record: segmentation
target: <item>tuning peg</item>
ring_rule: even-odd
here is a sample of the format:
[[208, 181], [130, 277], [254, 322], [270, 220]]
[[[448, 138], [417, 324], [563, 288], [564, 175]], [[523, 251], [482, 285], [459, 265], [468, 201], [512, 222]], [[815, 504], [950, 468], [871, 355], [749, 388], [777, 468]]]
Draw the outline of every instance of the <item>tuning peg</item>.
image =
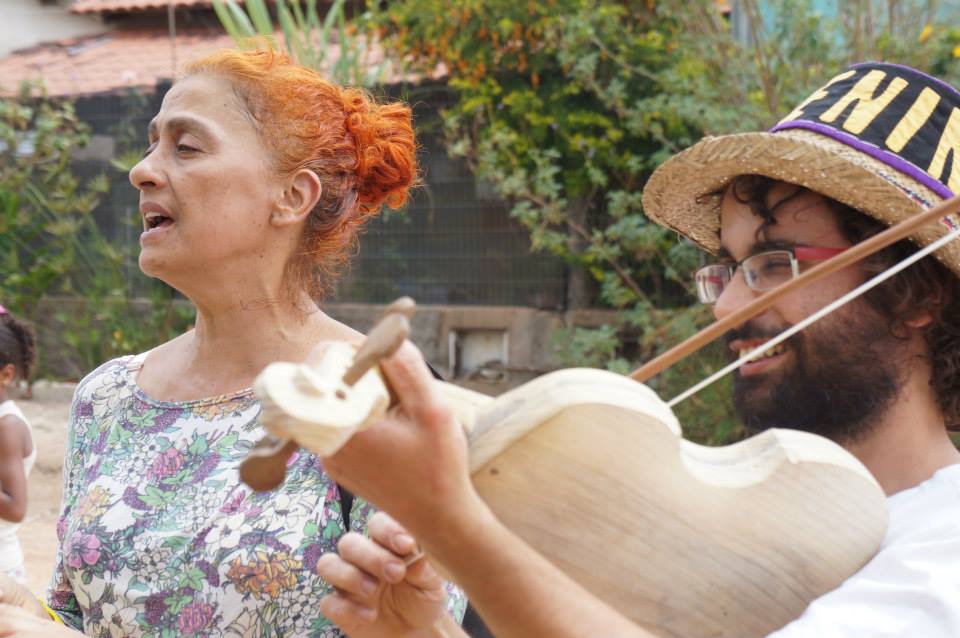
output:
[[256, 491], [268, 491], [277, 487], [284, 481], [287, 461], [299, 447], [295, 441], [267, 435], [257, 442], [240, 465], [239, 474], [242, 481]]
[[[369, 370], [398, 349], [410, 332], [409, 319], [417, 308], [414, 300], [409, 297], [402, 297], [389, 305], [354, 356], [353, 363], [344, 375], [343, 380], [346, 385], [352, 386]], [[241, 480], [256, 491], [263, 491], [274, 489], [284, 481], [287, 461], [299, 447], [295, 441], [267, 435], [255, 445], [241, 464], [239, 470]], [[306, 385], [305, 390], [315, 391], [315, 385], [306, 370], [301, 370], [297, 382]]]
[[355, 355], [353, 363], [343, 376], [343, 382], [350, 387], [357, 382], [367, 371], [379, 363], [379, 361], [393, 354], [409, 335], [410, 331], [409, 319], [415, 311], [416, 307], [415, 302], [409, 297], [402, 297], [389, 305], [383, 316], [369, 333], [366, 339]]

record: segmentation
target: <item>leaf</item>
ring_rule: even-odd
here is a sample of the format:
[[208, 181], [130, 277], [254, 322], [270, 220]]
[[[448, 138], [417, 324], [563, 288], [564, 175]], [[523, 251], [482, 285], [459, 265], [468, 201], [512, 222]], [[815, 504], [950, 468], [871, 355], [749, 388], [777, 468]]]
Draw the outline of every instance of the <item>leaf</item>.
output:
[[233, 432], [224, 436], [218, 440], [217, 444], [217, 448], [221, 450], [228, 450], [232, 448], [236, 443], [239, 438], [239, 433]]
[[236, 28], [237, 35], [230, 34], [236, 39], [238, 38], [250, 38], [256, 35], [257, 33], [246, 13], [236, 4], [235, 0], [226, 0], [228, 11]]
[[254, 26], [259, 34], [272, 39], [274, 33], [271, 19], [264, 0], [246, 0], [247, 11]]
[[209, 448], [206, 438], [202, 436], [198, 436], [193, 440], [188, 448], [188, 450], [191, 454], [199, 456], [205, 454]]
[[243, 33], [233, 16], [233, 12], [229, 9], [227, 5], [232, 0], [213, 0], [213, 7], [219, 20], [229, 35], [235, 40], [248, 36], [248, 34]]
[[141, 496], [141, 500], [152, 507], [159, 508], [165, 506], [171, 498], [164, 492], [153, 486], [147, 486], [145, 489], [145, 493]]
[[192, 567], [182, 574], [181, 583], [180, 582], [181, 587], [189, 587], [196, 591], [202, 591], [203, 589], [205, 576], [204, 572], [194, 567]]

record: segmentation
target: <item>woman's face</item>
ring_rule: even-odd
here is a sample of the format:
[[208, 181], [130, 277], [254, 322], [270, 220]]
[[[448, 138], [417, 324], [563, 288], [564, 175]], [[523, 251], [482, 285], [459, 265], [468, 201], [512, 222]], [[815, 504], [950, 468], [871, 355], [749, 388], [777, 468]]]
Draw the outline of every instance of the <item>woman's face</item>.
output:
[[273, 241], [270, 216], [283, 187], [280, 177], [270, 164], [270, 151], [264, 146], [228, 80], [209, 75], [193, 75], [174, 85], [164, 98], [161, 109], [149, 126], [149, 146], [144, 157], [130, 172], [130, 181], [140, 192], [140, 210], [143, 227], [139, 264], [144, 273], [161, 279], [189, 295], [191, 286], [204, 280], [213, 285], [231, 285], [249, 273], [251, 267], [262, 268], [272, 261], [284, 262], [289, 251], [288, 242]]

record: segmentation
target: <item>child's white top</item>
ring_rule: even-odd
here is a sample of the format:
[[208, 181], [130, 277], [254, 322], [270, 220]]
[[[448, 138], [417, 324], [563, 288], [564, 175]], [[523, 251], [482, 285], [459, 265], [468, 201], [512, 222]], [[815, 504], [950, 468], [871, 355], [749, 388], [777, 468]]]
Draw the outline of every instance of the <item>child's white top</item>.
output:
[[[5, 572], [21, 565], [23, 561], [22, 550], [15, 532], [20, 525], [0, 520], [0, 572]], [[25, 475], [29, 475], [35, 461], [37, 454], [36, 446], [33, 440], [32, 429], [27, 419], [17, 405], [11, 399], [0, 403], [0, 418], [10, 415], [18, 416], [26, 425], [31, 439], [32, 452], [23, 459]]]

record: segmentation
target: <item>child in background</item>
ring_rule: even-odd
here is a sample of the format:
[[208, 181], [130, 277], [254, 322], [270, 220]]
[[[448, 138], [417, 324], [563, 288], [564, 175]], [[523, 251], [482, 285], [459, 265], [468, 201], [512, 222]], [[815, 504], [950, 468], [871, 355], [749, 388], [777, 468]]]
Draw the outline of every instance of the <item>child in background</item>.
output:
[[26, 512], [27, 496], [27, 477], [37, 456], [31, 429], [24, 415], [15, 403], [7, 397], [8, 391], [18, 378], [28, 379], [35, 357], [35, 337], [30, 327], [10, 314], [4, 307], [0, 305], [0, 571], [22, 583], [26, 578], [21, 547], [16, 532]]

